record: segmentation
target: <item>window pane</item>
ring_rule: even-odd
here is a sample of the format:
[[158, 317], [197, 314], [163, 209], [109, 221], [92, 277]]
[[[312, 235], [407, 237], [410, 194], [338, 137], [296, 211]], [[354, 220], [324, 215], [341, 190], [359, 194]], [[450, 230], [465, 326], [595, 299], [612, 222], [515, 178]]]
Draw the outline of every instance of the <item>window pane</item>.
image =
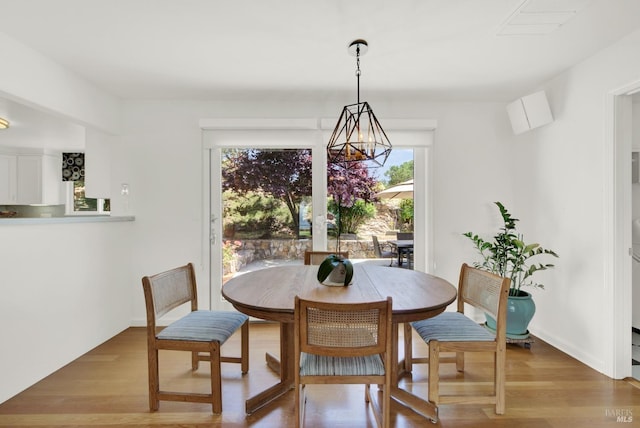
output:
[[74, 211], [79, 212], [110, 212], [110, 199], [105, 199], [87, 198], [85, 195], [85, 185], [84, 181], [74, 181]]
[[272, 260], [278, 259], [282, 261], [301, 260], [306, 247], [310, 247], [310, 240], [312, 227], [311, 196], [312, 183], [311, 172], [311, 151], [306, 149], [264, 149], [222, 149], [223, 238], [222, 242], [223, 270], [227, 275], [231, 275], [251, 264], [251, 268], [271, 265]]

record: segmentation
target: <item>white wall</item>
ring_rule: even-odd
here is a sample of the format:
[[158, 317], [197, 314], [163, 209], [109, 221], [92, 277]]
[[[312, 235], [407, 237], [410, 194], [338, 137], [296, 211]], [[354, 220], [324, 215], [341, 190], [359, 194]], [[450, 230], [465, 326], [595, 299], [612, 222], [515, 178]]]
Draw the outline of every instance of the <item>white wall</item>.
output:
[[518, 138], [514, 142], [519, 171], [512, 185], [517, 198], [515, 208], [526, 234], [560, 254], [556, 269], [542, 273], [541, 277], [548, 286], [546, 291], [533, 292], [538, 309], [530, 329], [561, 349], [596, 369], [611, 376], [614, 372], [613, 359], [612, 318], [616, 316], [612, 303], [613, 287], [619, 286], [609, 282], [606, 273], [608, 256], [606, 249], [610, 225], [606, 224], [612, 190], [606, 187], [613, 179], [607, 176], [612, 149], [605, 146], [606, 94], [640, 78], [640, 32], [636, 32], [552, 80], [545, 87], [555, 119], [554, 123], [531, 132], [529, 140]]
[[[131, 260], [129, 246], [133, 223], [105, 223], [14, 225], [3, 223], [0, 228], [0, 337], [3, 346], [0, 355], [0, 402], [4, 401], [121, 331], [130, 325], [132, 284], [129, 284]], [[7, 99], [0, 101], [0, 109], [11, 122], [11, 128], [3, 132], [0, 142], [2, 147], [31, 147], [64, 150], [84, 150], [85, 125], [112, 133], [120, 127], [119, 101], [36, 52], [0, 33], [0, 50], [4, 53], [0, 70], [0, 94]]]
[[79, 123], [108, 132], [117, 132], [120, 126], [119, 103], [118, 99], [102, 91], [36, 51], [0, 33], [0, 51], [3, 55], [0, 71], [0, 94], [13, 100], [53, 113], [59, 117], [70, 118]]
[[10, 118], [10, 128], [0, 134], [0, 147], [46, 149], [61, 152], [65, 151], [70, 152], [83, 151], [85, 144], [85, 127], [38, 110], [0, 97], [0, 117]]
[[95, 223], [20, 225], [0, 224], [0, 273], [0, 335], [2, 342], [0, 358], [0, 402], [4, 401], [118, 333], [129, 326], [131, 311], [130, 257], [129, 246], [133, 222], [116, 223]]
[[[257, 100], [253, 102], [126, 102], [125, 131], [127, 135], [120, 147], [121, 153], [114, 153], [113, 159], [126, 159], [127, 168], [112, 175], [115, 183], [128, 182], [131, 187], [131, 204], [135, 205], [136, 225], [132, 244], [133, 324], [142, 325], [144, 320], [143, 298], [137, 283], [142, 275], [159, 271], [193, 260], [199, 268], [200, 300], [205, 303], [208, 262], [203, 252], [202, 221], [202, 163], [201, 134], [197, 124], [201, 118], [231, 117], [333, 117], [341, 107], [341, 101], [282, 103]], [[434, 161], [435, 273], [456, 283], [460, 264], [475, 257], [472, 247], [461, 234], [469, 230], [483, 231], [492, 228], [497, 213], [491, 205], [492, 201], [501, 200], [508, 204], [513, 198], [508, 176], [512, 174], [507, 162], [513, 139], [503, 103], [420, 103], [370, 99], [384, 127], [384, 118], [425, 118], [438, 120], [435, 136]]]

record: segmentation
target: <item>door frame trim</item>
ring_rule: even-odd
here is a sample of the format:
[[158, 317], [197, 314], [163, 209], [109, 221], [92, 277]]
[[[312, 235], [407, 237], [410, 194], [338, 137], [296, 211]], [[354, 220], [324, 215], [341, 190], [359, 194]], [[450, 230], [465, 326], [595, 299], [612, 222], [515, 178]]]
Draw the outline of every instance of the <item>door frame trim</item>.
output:
[[606, 300], [604, 321], [607, 325], [609, 346], [605, 345], [605, 349], [611, 349], [604, 367], [605, 373], [616, 380], [631, 376], [631, 336], [630, 331], [632, 316], [632, 294], [631, 223], [632, 219], [631, 196], [631, 169], [627, 165], [632, 151], [631, 130], [631, 100], [630, 93], [640, 88], [640, 81], [633, 81], [607, 93], [605, 102], [604, 157], [605, 162], [604, 227], [605, 262], [604, 266], [605, 288], [604, 292]]
[[[211, 208], [212, 204], [210, 186], [212, 175], [211, 155], [213, 150], [222, 148], [216, 141], [218, 132], [235, 131], [245, 132], [278, 131], [317, 131], [311, 147], [317, 149], [323, 147], [329, 133], [338, 119], [326, 118], [204, 118], [199, 121], [202, 138], [202, 197], [201, 201], [202, 223], [202, 255], [208, 290], [209, 309], [226, 309], [222, 300], [215, 298], [214, 288], [222, 285], [212, 282], [211, 239], [222, 235], [222, 227], [219, 221], [215, 228], [215, 235], [211, 236]], [[401, 134], [419, 135], [417, 139], [409, 138], [412, 142], [410, 146], [403, 145], [397, 147], [414, 148], [414, 174], [417, 185], [414, 189], [427, 197], [414, 199], [414, 216], [427, 219], [422, 226], [415, 222], [416, 254], [425, 254], [422, 258], [413, 260], [415, 269], [429, 273], [433, 268], [433, 165], [433, 152], [434, 136], [438, 120], [430, 119], [385, 119], [384, 123], [386, 131], [397, 131]], [[326, 151], [319, 150], [324, 156], [319, 159], [316, 155], [313, 167], [314, 178], [318, 171], [325, 171]], [[315, 195], [313, 204], [318, 204], [323, 195]], [[325, 181], [324, 186], [326, 190], [326, 173], [317, 178]], [[299, 145], [294, 148], [309, 148]], [[283, 145], [280, 147], [293, 147], [290, 145]], [[322, 161], [322, 167], [317, 165]]]

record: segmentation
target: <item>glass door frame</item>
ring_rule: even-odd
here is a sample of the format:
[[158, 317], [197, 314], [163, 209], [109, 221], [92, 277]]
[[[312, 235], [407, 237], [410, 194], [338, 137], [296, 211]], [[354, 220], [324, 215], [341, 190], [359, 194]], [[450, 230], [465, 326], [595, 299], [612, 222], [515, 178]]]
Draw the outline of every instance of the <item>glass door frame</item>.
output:
[[[312, 209], [315, 217], [326, 214], [326, 152], [321, 133], [317, 130], [317, 120], [300, 119], [266, 120], [258, 121], [254, 119], [241, 126], [230, 128], [223, 126], [211, 132], [203, 132], [203, 145], [205, 162], [203, 176], [207, 178], [203, 182], [203, 218], [208, 219], [206, 233], [203, 226], [203, 235], [207, 236], [206, 243], [203, 242], [203, 260], [208, 261], [210, 307], [214, 309], [228, 310], [232, 307], [220, 295], [222, 280], [221, 266], [222, 260], [222, 249], [219, 245], [223, 235], [222, 226], [222, 194], [220, 185], [222, 177], [221, 163], [222, 149], [233, 148], [294, 149], [310, 149], [312, 153]], [[312, 239], [314, 250], [326, 244], [326, 236], [314, 233]]]
[[[221, 118], [199, 120], [202, 133], [202, 252], [203, 268], [209, 281], [207, 293], [202, 295], [201, 302], [209, 301], [209, 308], [215, 310], [228, 310], [233, 308], [221, 296], [222, 276], [220, 269], [222, 258], [222, 250], [219, 243], [222, 238], [222, 197], [219, 185], [221, 181], [221, 149], [255, 147], [279, 149], [283, 148], [312, 149], [312, 207], [314, 219], [327, 217], [326, 145], [337, 119], [300, 118], [296, 119], [253, 119]], [[393, 131], [393, 146], [414, 149], [414, 229], [415, 242], [414, 269], [429, 273], [433, 269], [432, 182], [432, 152], [437, 121], [428, 119], [397, 119], [384, 121], [386, 132]], [[313, 249], [322, 251], [328, 247], [326, 229], [315, 229], [318, 222], [314, 220]], [[216, 192], [212, 183], [218, 183]], [[202, 278], [201, 283], [207, 282]]]

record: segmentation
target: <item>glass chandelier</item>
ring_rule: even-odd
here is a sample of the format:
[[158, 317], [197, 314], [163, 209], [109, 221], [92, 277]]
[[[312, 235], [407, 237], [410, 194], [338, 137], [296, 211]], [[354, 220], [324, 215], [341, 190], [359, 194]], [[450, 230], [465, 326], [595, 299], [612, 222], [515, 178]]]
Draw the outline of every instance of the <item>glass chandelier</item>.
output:
[[350, 43], [348, 48], [349, 52], [356, 57], [357, 97], [357, 103], [344, 106], [340, 116], [327, 146], [328, 161], [332, 163], [341, 164], [346, 168], [352, 162], [370, 161], [370, 166], [378, 167], [384, 165], [391, 151], [391, 144], [370, 106], [366, 101], [361, 102], [359, 93], [360, 85], [360, 56], [366, 54], [369, 44], [361, 38]]

